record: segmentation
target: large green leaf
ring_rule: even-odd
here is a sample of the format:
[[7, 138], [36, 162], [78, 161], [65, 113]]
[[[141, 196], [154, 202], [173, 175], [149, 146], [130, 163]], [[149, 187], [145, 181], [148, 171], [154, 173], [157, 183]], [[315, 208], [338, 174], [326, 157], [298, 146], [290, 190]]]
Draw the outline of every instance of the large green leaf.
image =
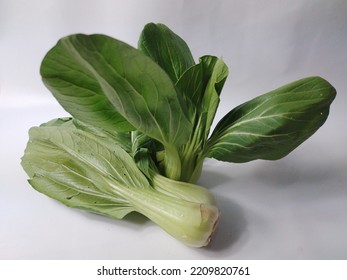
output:
[[328, 116], [330, 104], [334, 100], [336, 93], [335, 89], [326, 81], [319, 77], [308, 77], [294, 82], [268, 93], [260, 96], [237, 107], [228, 113], [217, 125], [209, 141], [207, 156], [215, 158], [219, 160], [233, 162], [245, 162], [257, 159], [275, 160], [284, 157], [313, 134], [326, 120]]
[[[192, 127], [187, 116], [187, 110], [168, 75], [150, 58], [138, 50], [120, 41], [104, 35], [86, 35], [78, 34], [66, 37], [60, 40], [54, 48], [50, 50], [42, 62], [41, 73], [44, 82], [64, 108], [78, 119], [96, 126], [104, 127], [109, 130], [129, 130], [133, 127], [165, 144], [176, 146], [186, 142], [190, 134]], [[114, 118], [122, 125], [114, 124]]]
[[195, 64], [193, 57], [185, 41], [163, 24], [148, 23], [144, 28], [140, 36], [138, 44], [138, 48], [151, 58], [162, 67], [174, 82], [176, 82], [188, 68]]
[[126, 131], [133, 130], [133, 126], [122, 116], [117, 111], [117, 110], [104, 93], [99, 82], [95, 77], [93, 71], [86, 61], [80, 56], [78, 50], [69, 42], [74, 37], [65, 37], [58, 42], [57, 45], [50, 50], [43, 59], [40, 70], [43, 81], [64, 109], [74, 117], [92, 125], [99, 127], [111, 132], [116, 131]]
[[69, 206], [83, 209], [120, 219], [130, 212], [135, 210], [122, 195], [111, 187], [107, 180], [111, 181], [121, 189], [150, 187], [148, 181], [138, 169], [131, 157], [121, 148], [110, 141], [106, 138], [75, 128], [71, 122], [60, 119], [47, 123], [40, 127], [34, 127], [30, 129], [29, 134], [30, 138], [22, 160], [22, 166], [30, 177], [29, 182], [36, 190]]

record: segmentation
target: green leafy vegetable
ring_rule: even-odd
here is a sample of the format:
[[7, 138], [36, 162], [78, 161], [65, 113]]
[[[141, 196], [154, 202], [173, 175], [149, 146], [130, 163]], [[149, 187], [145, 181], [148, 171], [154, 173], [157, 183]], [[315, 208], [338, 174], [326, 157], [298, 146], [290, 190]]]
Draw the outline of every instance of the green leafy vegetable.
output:
[[204, 246], [209, 242], [219, 218], [219, 211], [211, 191], [194, 184], [198, 181], [206, 156], [219, 160], [238, 163], [259, 159], [276, 160], [285, 156], [311, 136], [327, 119], [336, 91], [327, 81], [319, 77], [310, 77], [299, 80], [253, 99], [233, 109], [210, 131], [220, 102], [220, 95], [229, 72], [223, 60], [214, 56], [204, 55], [196, 64], [186, 42], [164, 25], [150, 23], [145, 26], [140, 36], [137, 49], [123, 42], [104, 35], [90, 35], [76, 34], [62, 38], [44, 57], [40, 71], [44, 83], [59, 102], [72, 117], [56, 119], [30, 129], [28, 142], [22, 161], [22, 166], [30, 177], [29, 182], [36, 190], [67, 205], [119, 219], [134, 211], [142, 213], [174, 237], [191, 246]]
[[[120, 219], [132, 211], [136, 211], [148, 217], [177, 239], [191, 246], [202, 246], [207, 244], [218, 220], [219, 211], [216, 207], [210, 194], [204, 189], [197, 186], [191, 186], [185, 183], [177, 183], [154, 174], [152, 186], [146, 177], [138, 168], [132, 157], [119, 146], [111, 143], [108, 138], [103, 137], [78, 129], [69, 120], [65, 122], [54, 122], [30, 129], [30, 139], [22, 163], [25, 170], [31, 178], [29, 182], [37, 190], [69, 206], [78, 208]], [[193, 192], [198, 195], [194, 197]]]
[[[110, 131], [118, 131], [131, 130], [132, 127], [163, 143], [169, 155], [166, 166], [168, 175], [178, 179], [180, 175], [180, 169], [172, 168], [171, 158], [178, 157], [176, 147], [186, 142], [192, 129], [180, 97], [169, 77], [158, 65], [140, 51], [122, 42], [104, 35], [86, 35], [78, 34], [63, 38], [44, 58], [41, 68], [41, 74], [44, 82], [64, 108], [75, 117], [93, 125], [99, 125], [99, 119], [94, 120], [94, 114], [102, 114], [104, 110], [109, 111], [111, 106], [113, 114], [105, 117], [110, 118], [110, 121], [102, 119], [101, 126]], [[101, 102], [100, 107], [89, 106], [95, 102]], [[92, 97], [85, 98], [86, 90]], [[121, 123], [114, 123], [114, 118]], [[76, 88], [75, 80], [78, 84], [78, 88]], [[101, 99], [95, 101], [95, 97]]]

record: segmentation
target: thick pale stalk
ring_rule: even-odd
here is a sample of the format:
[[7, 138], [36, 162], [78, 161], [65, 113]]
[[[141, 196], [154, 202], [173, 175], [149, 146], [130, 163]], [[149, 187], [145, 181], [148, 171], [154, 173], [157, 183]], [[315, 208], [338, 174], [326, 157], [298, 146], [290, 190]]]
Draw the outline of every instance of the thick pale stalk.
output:
[[159, 226], [169, 234], [187, 245], [194, 247], [199, 247], [206, 246], [211, 239], [219, 220], [219, 211], [217, 207], [211, 204], [193, 202], [167, 195], [150, 188], [130, 188], [119, 187], [110, 180], [109, 184], [115, 191], [119, 195], [125, 198], [134, 208], [138, 212], [144, 215]]
[[181, 176], [181, 160], [179, 154], [177, 150], [174, 146], [169, 146], [169, 145], [165, 147], [165, 152], [164, 165], [165, 173], [166, 177], [167, 177], [174, 180], [180, 180]]
[[163, 176], [152, 171], [151, 181], [152, 186], [158, 191], [160, 192], [174, 197], [183, 199], [188, 201], [207, 204], [216, 205], [215, 199], [212, 193], [207, 190], [207, 189], [197, 185], [190, 183], [180, 181], [176, 181]]

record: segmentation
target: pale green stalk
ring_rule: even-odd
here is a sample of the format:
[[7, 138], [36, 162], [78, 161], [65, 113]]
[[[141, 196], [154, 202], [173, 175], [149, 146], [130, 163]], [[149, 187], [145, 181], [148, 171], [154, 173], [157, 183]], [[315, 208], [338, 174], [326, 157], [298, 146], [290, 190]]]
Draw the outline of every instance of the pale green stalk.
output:
[[118, 185], [111, 181], [107, 181], [114, 190], [116, 194], [125, 198], [132, 207], [138, 212], [142, 214], [154, 222], [169, 234], [187, 245], [194, 247], [199, 247], [206, 246], [209, 242], [214, 232], [219, 220], [219, 211], [217, 207], [211, 204], [194, 202], [164, 194], [151, 188], [125, 188]]

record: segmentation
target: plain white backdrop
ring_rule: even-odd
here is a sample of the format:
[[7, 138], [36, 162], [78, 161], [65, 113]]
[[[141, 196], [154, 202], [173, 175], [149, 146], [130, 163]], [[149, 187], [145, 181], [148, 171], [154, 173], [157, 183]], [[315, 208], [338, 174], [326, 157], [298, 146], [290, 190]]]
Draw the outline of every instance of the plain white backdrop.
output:
[[[346, 114], [347, 97], [347, 2], [343, 0], [297, 0], [287, 1], [269, 0], [265, 1], [221, 0], [126, 0], [77, 0], [0, 0], [0, 193], [0, 259], [347, 259], [347, 149]], [[216, 195], [222, 214], [220, 227], [210, 247], [199, 249], [189, 248], [177, 242], [152, 223], [134, 214], [122, 221], [113, 220], [66, 207], [34, 191], [26, 181], [27, 177], [19, 164], [28, 138], [27, 132], [29, 128], [54, 118], [67, 115], [42, 84], [39, 73], [40, 63], [46, 52], [63, 36], [75, 33], [103, 33], [124, 41], [134, 46], [143, 27], [147, 22], [163, 22], [188, 42], [196, 59], [206, 53], [223, 57], [230, 69], [230, 74], [222, 94], [216, 121], [234, 107], [249, 99], [300, 78], [315, 75], [322, 76], [336, 87], [338, 94], [326, 123], [315, 135], [284, 159], [275, 162], [257, 161], [240, 165], [207, 160], [199, 183], [208, 188]]]

